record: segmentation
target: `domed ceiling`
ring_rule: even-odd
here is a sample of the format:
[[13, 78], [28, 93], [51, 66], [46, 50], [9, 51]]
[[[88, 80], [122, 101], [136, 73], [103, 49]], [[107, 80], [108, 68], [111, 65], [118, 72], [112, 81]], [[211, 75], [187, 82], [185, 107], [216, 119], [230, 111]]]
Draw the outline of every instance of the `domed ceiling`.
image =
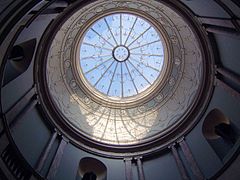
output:
[[107, 1], [99, 0], [85, 6], [74, 13], [63, 23], [53, 39], [48, 54], [46, 68], [46, 78], [49, 92], [53, 102], [66, 123], [77, 132], [88, 138], [104, 144], [119, 145], [130, 145], [148, 141], [162, 136], [181, 123], [196, 103], [201, 88], [203, 84], [204, 70], [204, 64], [198, 40], [193, 31], [180, 15], [167, 6], [159, 2], [143, 0], [115, 0]]

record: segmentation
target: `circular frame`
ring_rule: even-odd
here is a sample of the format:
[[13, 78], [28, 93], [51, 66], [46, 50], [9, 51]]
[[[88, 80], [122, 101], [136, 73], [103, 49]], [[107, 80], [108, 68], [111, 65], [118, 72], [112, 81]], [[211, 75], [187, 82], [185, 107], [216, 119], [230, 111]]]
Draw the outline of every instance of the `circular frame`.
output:
[[[73, 68], [74, 76], [80, 86], [84, 92], [86, 94], [94, 101], [105, 105], [110, 107], [119, 108], [133, 107], [138, 104], [142, 104], [148, 100], [154, 97], [162, 88], [167, 82], [166, 81], [169, 76], [172, 65], [169, 60], [172, 58], [172, 49], [170, 41], [167, 34], [160, 24], [158, 23], [147, 14], [141, 11], [134, 10], [116, 9], [111, 9], [111, 12], [99, 13], [97, 17], [92, 18], [86, 22], [86, 26], [82, 29], [77, 36], [79, 38], [75, 42], [74, 46], [74, 50], [71, 54], [76, 55], [72, 57], [74, 60]], [[95, 90], [95, 88], [91, 87], [84, 76], [80, 67], [80, 56], [79, 58], [80, 50], [80, 46], [83, 39], [84, 35], [91, 26], [98, 20], [104, 17], [110, 15], [117, 14], [119, 13], [125, 13], [137, 16], [147, 21], [151, 25], [152, 25], [157, 32], [162, 42], [164, 53], [164, 61], [161, 72], [160, 72], [159, 76], [152, 85], [145, 90], [139, 94], [125, 98], [112, 97], [110, 98], [102, 93]]]
[[[119, 45], [115, 47], [112, 52], [112, 55], [115, 60], [119, 62], [124, 62], [129, 58], [130, 54], [130, 52], [128, 48], [122, 45]], [[122, 49], [126, 50], [127, 54], [127, 56], [122, 59], [117, 58], [116, 56], [117, 56], [115, 52], [118, 51], [116, 50], [120, 48], [124, 48]]]

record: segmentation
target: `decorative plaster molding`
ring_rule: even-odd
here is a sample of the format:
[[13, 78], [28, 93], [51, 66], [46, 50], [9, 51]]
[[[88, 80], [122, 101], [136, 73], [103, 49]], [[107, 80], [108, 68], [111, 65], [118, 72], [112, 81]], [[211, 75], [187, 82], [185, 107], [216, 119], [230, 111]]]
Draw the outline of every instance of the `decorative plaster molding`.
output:
[[[48, 53], [48, 57], [46, 71], [47, 82], [50, 93], [54, 102], [68, 124], [77, 131], [92, 139], [99, 141], [103, 143], [122, 145], [142, 143], [163, 135], [180, 123], [191, 109], [197, 98], [202, 85], [203, 73], [203, 61], [201, 51], [194, 33], [182, 17], [168, 7], [160, 3], [153, 1], [136, 1], [132, 0], [124, 1], [113, 0], [111, 3], [104, 1], [98, 1], [90, 4], [84, 7], [72, 15], [61, 27], [55, 36]], [[76, 70], [76, 49], [80, 33], [90, 21], [110, 12], [123, 11], [126, 9], [130, 12], [145, 15], [156, 23], [164, 34], [169, 56], [167, 60], [170, 65], [160, 87], [156, 87], [157, 91], [155, 91], [142, 101], [137, 101], [129, 105], [124, 103], [124, 108], [114, 103], [102, 100], [87, 91], [79, 81]]]

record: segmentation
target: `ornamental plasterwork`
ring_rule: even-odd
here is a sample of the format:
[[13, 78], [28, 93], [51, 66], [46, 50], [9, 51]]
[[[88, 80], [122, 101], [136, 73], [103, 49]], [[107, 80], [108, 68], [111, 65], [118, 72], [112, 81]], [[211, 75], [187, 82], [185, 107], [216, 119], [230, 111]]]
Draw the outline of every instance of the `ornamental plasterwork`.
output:
[[[64, 23], [55, 36], [48, 53], [48, 57], [46, 69], [46, 74], [49, 91], [56, 106], [68, 124], [77, 131], [90, 138], [105, 143], [122, 145], [143, 142], [162, 135], [182, 121], [190, 110], [196, 100], [202, 82], [203, 72], [203, 61], [198, 41], [193, 32], [186, 22], [177, 14], [173, 10], [161, 3], [154, 1], [140, 0], [136, 1], [132, 0], [123, 0], [101, 1], [101, 0], [90, 4], [80, 9], [75, 13]], [[79, 79], [76, 65], [78, 44], [82, 30], [85, 29], [86, 24], [112, 11], [113, 12], [130, 12], [134, 14], [141, 14], [152, 20], [161, 29], [161, 33], [164, 38], [166, 59], [165, 73], [157, 86], [143, 98], [134, 99], [129, 103], [122, 104], [117, 102], [109, 101], [100, 97], [95, 97], [94, 93], [87, 91]]]

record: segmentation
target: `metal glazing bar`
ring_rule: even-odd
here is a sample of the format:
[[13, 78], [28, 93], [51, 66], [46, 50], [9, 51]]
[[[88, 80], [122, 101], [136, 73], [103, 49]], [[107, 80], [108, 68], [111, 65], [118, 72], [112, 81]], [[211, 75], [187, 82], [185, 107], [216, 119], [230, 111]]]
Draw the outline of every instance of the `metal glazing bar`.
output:
[[157, 42], [160, 42], [162, 40], [158, 40], [144, 44], [143, 45], [132, 48], [128, 49], [131, 51], [131, 50], [140, 48], [146, 46], [150, 45]]
[[98, 58], [107, 57], [113, 55], [111, 54], [107, 54], [109, 55], [104, 55], [94, 56], [90, 56], [81, 58], [81, 60], [84, 60], [94, 58], [92, 59]]
[[115, 61], [113, 61], [109, 66], [106, 71], [105, 71], [94, 85], [94, 87], [98, 84], [103, 77], [113, 64]]
[[122, 45], [122, 14], [120, 14], [120, 45]]
[[113, 38], [117, 46], [117, 44], [118, 44], [116, 40], [110, 27], [105, 17], [104, 20]]
[[107, 94], [108, 95], [111, 88], [111, 86], [113, 81], [114, 75], [115, 77], [116, 70], [118, 66], [119, 63], [117, 63], [115, 67], [114, 72], [110, 81], [110, 84], [108, 89]]
[[129, 62], [137, 71], [147, 82], [150, 86], [151, 84], [151, 82], [142, 74], [144, 73], [141, 73], [135, 65], [130, 61]]
[[135, 83], [130, 71], [128, 66], [126, 62], [124, 62], [127, 69], [132, 82], [137, 93], [138, 95], [138, 90]]
[[84, 74], [88, 74], [90, 72], [96, 69], [105, 63], [112, 59], [112, 57], [103, 62], [91, 69], [84, 73]]
[[107, 127], [110, 119], [111, 111], [113, 110], [110, 109], [109, 111], [108, 118], [107, 118], [105, 126], [100, 139], [102, 140], [106, 132]]
[[124, 97], [124, 91], [123, 86], [124, 88], [123, 83], [123, 67], [122, 66], [123, 64], [121, 62], [121, 88], [122, 92], [121, 90], [122, 97]]
[[99, 48], [107, 50], [112, 51], [112, 49], [100, 46], [93, 44], [85, 42], [83, 42], [83, 44], [88, 45], [90, 46]]
[[98, 123], [102, 118], [105, 114], [106, 110], [105, 108], [99, 117], [98, 118], [96, 122], [95, 120], [95, 123], [91, 125], [93, 127], [98, 124]]
[[139, 35], [136, 39], [131, 42], [128, 46], [129, 47], [135, 42], [149, 30], [153, 27], [151, 26], [149, 26], [146, 30]]
[[125, 41], [124, 46], [125, 46], [133, 30], [138, 19], [138, 17], [136, 17], [134, 22], [128, 35]]
[[153, 54], [149, 54], [135, 53], [131, 53], [131, 55], [135, 55], [146, 56], [152, 56], [163, 57], [164, 55]]
[[140, 62], [137, 60], [131, 57], [131, 60], [135, 61], [136, 63], [140, 63], [144, 65], [144, 66], [152, 69], [158, 72], [160, 72], [160, 70], [156, 68], [146, 64], [144, 62]]
[[[118, 130], [117, 123], [118, 122], [114, 121], [114, 129], [116, 133], [116, 139], [119, 144]], [[115, 109], [114, 112], [114, 119], [117, 119], [117, 114]]]
[[107, 40], [103, 37], [96, 31], [92, 28], [90, 29], [94, 32], [101, 38], [111, 46], [114, 47], [114, 45], [112, 44]]

